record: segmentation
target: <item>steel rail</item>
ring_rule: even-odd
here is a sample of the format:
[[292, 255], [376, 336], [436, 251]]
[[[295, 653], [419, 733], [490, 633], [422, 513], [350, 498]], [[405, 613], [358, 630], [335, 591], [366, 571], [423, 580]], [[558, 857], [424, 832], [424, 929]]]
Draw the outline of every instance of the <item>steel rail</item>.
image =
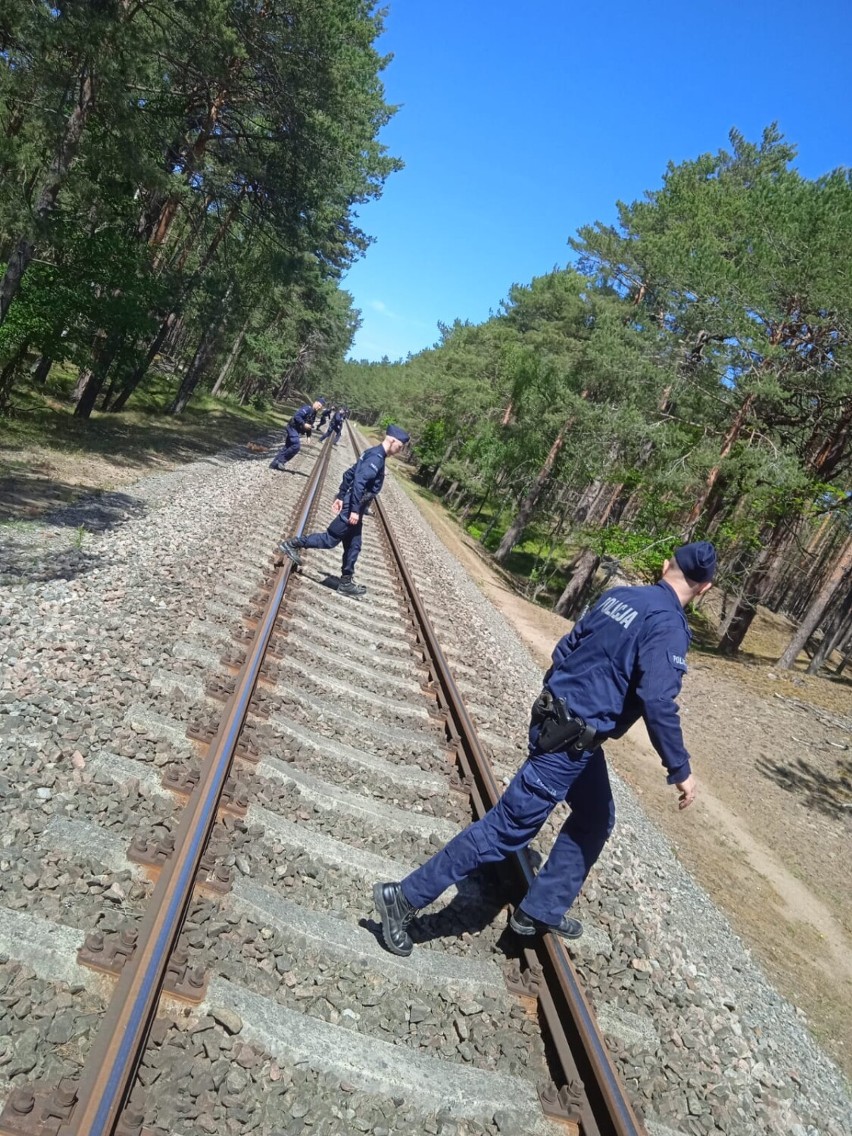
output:
[[[164, 864], [141, 924], [136, 949], [123, 970], [87, 1058], [76, 1092], [77, 1102], [70, 1118], [59, 1130], [58, 1136], [111, 1136], [127, 1104], [156, 1013], [170, 957], [180, 935], [192, 895], [199, 864], [216, 819], [219, 802], [279, 610], [294, 565], [287, 559], [279, 571], [244, 664], [237, 677], [236, 689], [226, 705], [219, 727], [205, 757], [199, 781], [182, 813], [175, 839], [175, 854]], [[302, 496], [295, 531], [301, 535], [324, 478], [330, 455], [330, 446], [318, 458]]]
[[[647, 1131], [634, 1112], [622, 1080], [610, 1058], [606, 1045], [567, 951], [557, 937], [549, 933], [540, 937], [534, 951], [547, 985], [538, 992], [539, 1002], [563, 1071], [564, 1084], [575, 1099], [579, 1075], [586, 1101], [579, 1107], [583, 1136], [647, 1136]], [[451, 741], [456, 741], [476, 814], [481, 816], [498, 802], [501, 795], [488, 758], [456, 684], [414, 580], [408, 568], [381, 500], [374, 501], [418, 628], [427, 662], [441, 688]], [[526, 888], [536, 876], [526, 851], [511, 856]], [[350, 426], [350, 440], [358, 453], [359, 449]], [[524, 951], [528, 961], [532, 960], [533, 950]]]

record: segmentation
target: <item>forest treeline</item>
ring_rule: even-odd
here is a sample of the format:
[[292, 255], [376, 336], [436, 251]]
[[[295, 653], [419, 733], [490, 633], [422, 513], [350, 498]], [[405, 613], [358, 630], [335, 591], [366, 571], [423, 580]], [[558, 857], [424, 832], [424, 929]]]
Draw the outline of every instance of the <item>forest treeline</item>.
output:
[[399, 165], [377, 140], [393, 109], [385, 103], [380, 75], [386, 61], [374, 48], [382, 17], [370, 0], [59, 0], [4, 0], [0, 12], [0, 409], [9, 411], [14, 389], [42, 388], [56, 363], [79, 369], [73, 396], [78, 417], [88, 417], [94, 408], [119, 411], [155, 368], [168, 366], [176, 376], [170, 412], [181, 413], [199, 383], [249, 399], [285, 393], [308, 380], [320, 385], [348, 350], [359, 318], [338, 280], [369, 242], [356, 223], [353, 207], [379, 195], [385, 178]]
[[795, 151], [772, 126], [756, 145], [732, 131], [729, 149], [668, 167], [661, 187], [631, 204], [619, 203], [617, 224], [588, 224], [571, 241], [577, 262], [513, 288], [497, 313], [484, 323], [442, 326], [439, 344], [399, 363], [349, 363], [337, 385], [339, 394], [372, 419], [398, 415], [415, 433], [420, 472], [492, 551], [497, 561], [511, 566], [522, 549], [536, 591], [551, 591], [557, 612], [574, 617], [617, 565], [646, 574], [681, 540], [710, 538], [719, 548], [725, 601], [718, 648], [729, 655], [738, 651], [760, 603], [793, 616], [800, 626], [780, 664], [789, 667], [809, 640], [814, 673], [838, 650], [844, 660], [852, 650], [852, 358], [852, 178], [845, 168], [811, 181], [793, 168]]

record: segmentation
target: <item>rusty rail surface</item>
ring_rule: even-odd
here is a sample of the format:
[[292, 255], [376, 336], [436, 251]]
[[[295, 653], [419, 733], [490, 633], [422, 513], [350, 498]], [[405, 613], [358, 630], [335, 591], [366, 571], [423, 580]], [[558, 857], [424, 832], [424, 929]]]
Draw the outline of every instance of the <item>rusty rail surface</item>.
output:
[[[567, 951], [556, 936], [548, 933], [540, 938], [536, 947], [523, 950], [526, 969], [513, 987], [519, 993], [536, 997], [562, 1070], [562, 1084], [541, 1094], [544, 1111], [554, 1117], [578, 1121], [584, 1136], [647, 1136], [647, 1131], [636, 1115], [627, 1096], [625, 1086], [608, 1053], [606, 1045]], [[402, 586], [405, 599], [418, 630], [417, 635], [442, 708], [447, 715], [447, 734], [457, 751], [463, 775], [477, 818], [498, 802], [500, 794], [489, 759], [482, 746], [442, 650], [414, 580], [406, 564], [383, 505], [377, 498], [375, 503]], [[526, 890], [535, 874], [526, 851], [510, 857]], [[357, 454], [360, 450], [349, 426], [350, 439]]]
[[[186, 803], [175, 838], [175, 853], [163, 867], [140, 926], [136, 951], [121, 974], [76, 1088], [76, 1103], [68, 1122], [59, 1129], [59, 1136], [110, 1136], [121, 1123], [157, 1009], [171, 955], [180, 934], [191, 899], [198, 867], [217, 816], [220, 800], [279, 609], [293, 567], [287, 559], [277, 575], [271, 594], [215, 737], [203, 762], [198, 784]], [[330, 453], [328, 446], [315, 464], [302, 496], [294, 532], [301, 535], [324, 479]], [[137, 1129], [135, 1115], [128, 1126]]]

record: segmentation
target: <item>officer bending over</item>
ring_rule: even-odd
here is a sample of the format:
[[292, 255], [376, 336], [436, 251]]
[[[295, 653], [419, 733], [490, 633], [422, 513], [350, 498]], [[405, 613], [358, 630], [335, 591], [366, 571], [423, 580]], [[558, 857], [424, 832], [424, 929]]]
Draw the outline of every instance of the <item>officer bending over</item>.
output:
[[582, 924], [567, 914], [614, 826], [615, 814], [602, 742], [622, 736], [640, 717], [644, 719], [652, 743], [668, 773], [667, 781], [679, 790], [679, 808], [686, 808], [695, 800], [696, 786], [683, 740], [676, 699], [686, 670], [685, 656], [691, 638], [683, 608], [710, 588], [717, 560], [712, 543], [702, 542], [682, 546], [664, 563], [661, 582], [651, 585], [610, 589], [556, 646], [541, 694], [534, 704], [529, 733], [529, 756], [495, 806], [400, 883], [377, 883], [372, 891], [388, 951], [407, 957], [414, 947], [407, 928], [419, 910], [431, 904], [444, 890], [480, 867], [526, 848], [557, 803], [564, 800], [572, 808], [543, 867], [509, 920], [513, 931], [526, 937], [549, 931], [569, 940], [582, 935]]
[[386, 457], [398, 454], [409, 440], [409, 435], [401, 427], [389, 425], [382, 443], [364, 451], [356, 463], [345, 472], [332, 507], [335, 517], [325, 532], [285, 540], [278, 547], [277, 563], [281, 562], [280, 554], [287, 555], [298, 566], [303, 563], [298, 550], [314, 548], [330, 549], [342, 542], [343, 552], [341, 579], [337, 590], [344, 595], [355, 597], [363, 595], [367, 589], [353, 582], [354, 569], [362, 544], [363, 511], [378, 495], [383, 485]]
[[317, 411], [324, 407], [326, 402], [325, 398], [319, 398], [311, 404], [305, 404], [296, 411], [287, 425], [285, 443], [276, 455], [270, 464], [270, 468], [277, 470], [283, 470], [286, 463], [298, 454], [301, 448], [301, 437], [305, 436], [310, 437]]
[[324, 441], [333, 434], [335, 435], [334, 445], [336, 446], [339, 442], [341, 437], [342, 429], [345, 418], [345, 413], [343, 408], [339, 408], [334, 411], [327, 430], [320, 434], [320, 440]]

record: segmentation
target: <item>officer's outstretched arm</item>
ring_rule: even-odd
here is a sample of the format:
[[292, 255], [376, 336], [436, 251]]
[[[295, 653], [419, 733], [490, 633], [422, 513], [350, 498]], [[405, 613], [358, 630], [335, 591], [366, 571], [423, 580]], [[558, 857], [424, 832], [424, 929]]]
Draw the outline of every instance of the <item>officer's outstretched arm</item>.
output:
[[639, 675], [636, 691], [642, 707], [642, 714], [652, 743], [668, 773], [667, 783], [680, 786], [687, 783], [692, 776], [689, 755], [684, 743], [676, 698], [680, 692], [685, 666], [683, 662], [688, 642], [685, 635], [680, 635], [663, 622], [649, 628], [640, 637], [637, 664]]

